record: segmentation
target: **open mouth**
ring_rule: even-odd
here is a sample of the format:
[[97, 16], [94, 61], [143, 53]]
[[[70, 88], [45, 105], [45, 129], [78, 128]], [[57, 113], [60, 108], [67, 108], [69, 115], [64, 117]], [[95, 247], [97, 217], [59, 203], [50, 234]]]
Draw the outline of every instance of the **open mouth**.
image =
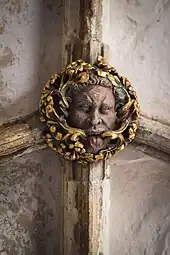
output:
[[88, 152], [96, 154], [97, 153], [102, 149], [106, 147], [106, 141], [104, 140], [107, 140], [100, 135], [106, 130], [90, 130], [90, 129], [85, 131], [87, 135], [86, 141], [85, 144], [87, 151]]
[[94, 135], [89, 135], [87, 141], [88, 139], [88, 145], [89, 151], [93, 152], [97, 152], [99, 150], [103, 147], [103, 139], [100, 135], [96, 135], [96, 134]]
[[98, 131], [90, 130], [86, 130], [88, 131], [84, 131], [86, 132], [88, 136], [100, 136], [104, 131], [105, 130]]

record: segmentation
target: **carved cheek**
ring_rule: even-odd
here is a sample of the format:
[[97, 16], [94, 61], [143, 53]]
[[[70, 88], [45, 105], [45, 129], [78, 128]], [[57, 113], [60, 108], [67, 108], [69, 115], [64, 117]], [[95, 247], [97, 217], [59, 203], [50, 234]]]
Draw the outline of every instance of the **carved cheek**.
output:
[[103, 120], [105, 124], [109, 129], [114, 127], [116, 119], [116, 113], [115, 112], [112, 112], [108, 113], [109, 114], [103, 116]]
[[86, 119], [88, 118], [87, 114], [84, 113], [84, 112], [76, 110], [73, 114], [72, 117], [72, 119], [75, 121], [73, 121], [75, 126], [80, 128], [84, 128], [84, 124], [86, 123]]

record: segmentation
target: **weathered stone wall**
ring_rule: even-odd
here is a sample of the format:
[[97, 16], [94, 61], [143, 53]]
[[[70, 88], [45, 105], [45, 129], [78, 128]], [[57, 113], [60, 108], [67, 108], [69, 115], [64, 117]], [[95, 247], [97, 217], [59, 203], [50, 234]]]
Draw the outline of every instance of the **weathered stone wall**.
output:
[[170, 92], [169, 88], [170, 74], [169, 68], [170, 64], [170, 33], [169, 29], [170, 19], [170, 0], [116, 0], [112, 1], [106, 0], [104, 5], [103, 36], [103, 40], [110, 48], [108, 56], [110, 61], [118, 70], [122, 74], [128, 77], [133, 84], [138, 93], [141, 107], [141, 112], [144, 116], [158, 121], [170, 125]]
[[60, 9], [61, 1], [50, 0], [46, 1], [42, 0], [2, 0], [0, 3], [0, 123], [20, 116], [24, 116], [37, 109], [38, 107], [40, 92], [44, 83], [52, 73], [60, 70], [60, 59], [61, 45], [60, 40], [61, 34]]
[[[61, 168], [59, 158], [50, 149], [45, 149], [21, 157], [6, 165], [0, 168], [0, 222], [1, 226], [0, 231], [0, 252], [4, 255], [24, 255], [28, 254], [39, 255], [53, 255], [60, 254], [61, 226]], [[170, 182], [169, 164], [165, 163], [129, 148], [128, 148], [110, 160], [111, 168], [111, 195], [110, 226], [110, 250], [111, 254], [124, 255], [162, 255], [169, 254], [170, 248], [170, 205], [169, 201], [170, 193], [169, 180]]]
[[[37, 109], [41, 89], [51, 73], [60, 70], [61, 36], [60, 7], [61, 1], [51, 0], [0, 0], [0, 7], [0, 123], [26, 115]], [[170, 123], [169, 81], [170, 80], [169, 69], [170, 53], [169, 49], [170, 35], [169, 31], [170, 13], [169, 0], [138, 1], [134, 0], [117, 0], [112, 1], [106, 0], [104, 5], [103, 40], [109, 47], [108, 60], [123, 74], [131, 80], [138, 93], [142, 113], [145, 117], [159, 121], [159, 125], [155, 125], [158, 133], [162, 132], [161, 123], [163, 123], [168, 127]], [[61, 183], [60, 162], [58, 158], [51, 150], [47, 149], [25, 155], [0, 168], [0, 254], [5, 255], [12, 254], [21, 255], [29, 254], [54, 255], [59, 254], [61, 217], [60, 213], [61, 207]], [[112, 254], [121, 255], [162, 255], [169, 254], [170, 248], [170, 231], [169, 182], [170, 178], [169, 171], [169, 165], [130, 149], [126, 149], [110, 161], [112, 179], [111, 183], [112, 191], [111, 195], [110, 230], [110, 246]]]
[[111, 160], [111, 190], [110, 233], [110, 254], [123, 255], [170, 255], [170, 170], [170, 164], [165, 163], [130, 148], [127, 148]]
[[60, 162], [55, 154], [50, 150], [45, 149], [21, 157], [9, 164], [0, 168], [0, 248], [0, 254], [7, 255], [49, 255], [47, 254], [53, 255], [60, 254], [61, 212], [61, 199], [60, 195], [61, 189], [61, 183]]
[[[37, 110], [39, 101], [40, 93], [44, 83], [52, 73], [60, 70], [61, 36], [61, 23], [60, 21], [61, 1], [51, 0], [1, 0], [0, 3], [0, 123], [2, 123], [30, 113]], [[48, 150], [41, 150], [41, 151], [24, 156], [0, 168], [0, 254], [4, 255], [49, 254], [53, 255], [60, 254], [59, 250], [60, 240], [60, 212], [61, 208], [60, 203], [60, 185], [61, 181], [60, 174], [60, 164], [56, 155], [52, 152]]]

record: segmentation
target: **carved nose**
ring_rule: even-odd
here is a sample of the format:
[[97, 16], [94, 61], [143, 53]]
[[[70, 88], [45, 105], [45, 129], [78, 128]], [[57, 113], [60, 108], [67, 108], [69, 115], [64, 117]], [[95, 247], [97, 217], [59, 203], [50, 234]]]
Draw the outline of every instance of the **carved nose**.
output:
[[96, 126], [100, 124], [101, 124], [101, 120], [99, 115], [98, 112], [95, 111], [92, 115], [90, 119], [90, 123], [92, 126]]

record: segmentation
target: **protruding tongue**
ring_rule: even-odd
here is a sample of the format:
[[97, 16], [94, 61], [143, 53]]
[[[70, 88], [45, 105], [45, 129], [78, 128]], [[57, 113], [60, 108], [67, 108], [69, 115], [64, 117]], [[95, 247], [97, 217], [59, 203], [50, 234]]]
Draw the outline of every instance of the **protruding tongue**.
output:
[[102, 148], [103, 144], [103, 139], [99, 136], [97, 136], [93, 135], [95, 136], [90, 136], [88, 137], [89, 149], [94, 152], [96, 152]]

